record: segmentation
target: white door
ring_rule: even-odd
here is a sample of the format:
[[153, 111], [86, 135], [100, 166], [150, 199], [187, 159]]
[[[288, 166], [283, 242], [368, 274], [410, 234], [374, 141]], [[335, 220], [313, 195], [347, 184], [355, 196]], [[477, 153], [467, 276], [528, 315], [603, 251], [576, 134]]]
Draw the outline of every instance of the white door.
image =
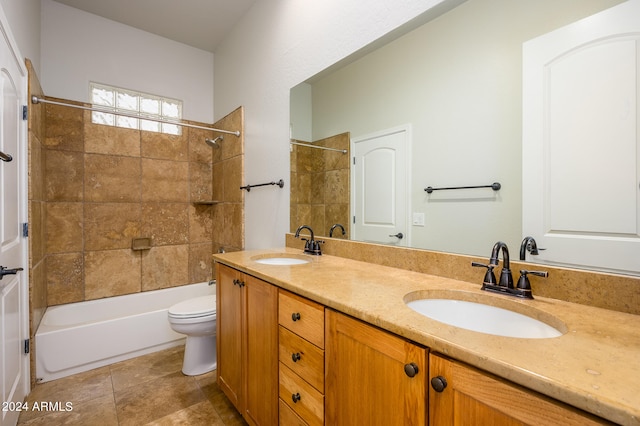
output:
[[26, 223], [27, 172], [26, 121], [22, 121], [22, 105], [26, 105], [26, 70], [14, 49], [4, 13], [0, 13], [2, 29], [0, 44], [0, 231], [0, 266], [6, 270], [22, 268], [25, 270], [5, 275], [0, 272], [0, 335], [1, 342], [0, 355], [0, 382], [3, 403], [0, 420], [0, 426], [16, 425], [19, 412], [16, 403], [21, 404], [29, 389], [29, 356], [24, 354], [24, 341], [28, 335], [28, 324], [27, 239], [22, 237], [22, 223]]
[[632, 0], [528, 42], [523, 47], [523, 236], [532, 235], [544, 250], [535, 260], [624, 272], [640, 272], [640, 115], [638, 107], [640, 96], [640, 0]]
[[355, 155], [352, 164], [352, 209], [353, 225], [351, 238], [364, 241], [406, 246], [410, 245], [410, 239], [407, 215], [409, 210], [408, 206], [410, 178], [410, 157], [411, 129], [409, 125], [379, 132], [352, 140], [351, 152]]

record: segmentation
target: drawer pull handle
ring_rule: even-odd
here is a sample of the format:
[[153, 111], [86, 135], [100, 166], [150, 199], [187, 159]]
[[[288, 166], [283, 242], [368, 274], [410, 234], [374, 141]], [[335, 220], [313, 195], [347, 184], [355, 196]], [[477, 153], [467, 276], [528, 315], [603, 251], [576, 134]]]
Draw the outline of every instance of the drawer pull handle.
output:
[[419, 370], [418, 365], [412, 362], [413, 363], [405, 364], [404, 369], [405, 372], [408, 377], [412, 378], [416, 376], [418, 374]]
[[296, 402], [300, 401], [301, 397], [299, 393], [294, 393], [296, 394], [292, 394], [292, 397], [293, 403], [298, 403]]
[[446, 387], [447, 387], [447, 383], [446, 379], [442, 376], [436, 376], [431, 379], [431, 384], [433, 389], [437, 392], [443, 392]]
[[300, 360], [301, 358], [301, 354], [299, 353], [293, 353], [292, 356], [292, 360], [294, 363]]
[[300, 313], [292, 313], [292, 321], [296, 322], [297, 321], [301, 319], [301, 317]]

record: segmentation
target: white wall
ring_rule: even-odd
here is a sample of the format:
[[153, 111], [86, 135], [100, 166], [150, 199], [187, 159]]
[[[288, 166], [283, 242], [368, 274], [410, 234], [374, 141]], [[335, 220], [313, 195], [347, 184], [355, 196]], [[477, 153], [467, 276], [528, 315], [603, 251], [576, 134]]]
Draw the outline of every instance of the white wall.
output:
[[40, 0], [0, 0], [0, 5], [4, 12], [21, 55], [26, 58], [30, 59], [35, 70], [39, 73], [40, 69], [40, 4]]
[[284, 236], [289, 226], [289, 94], [290, 88], [424, 12], [444, 2], [443, 0], [329, 0], [314, 2], [282, 0], [262, 0], [255, 4], [216, 51], [215, 76], [215, 110], [218, 117], [240, 105], [245, 106], [245, 180], [248, 185], [284, 179], [285, 189], [269, 186], [250, 191], [245, 198], [246, 249], [280, 246], [284, 244]]
[[184, 101], [183, 118], [191, 120], [213, 123], [213, 54], [143, 31], [49, 0], [42, 0], [41, 51], [41, 67], [40, 80], [46, 95], [79, 101], [88, 101], [88, 87], [90, 81], [107, 84], [178, 99]]
[[312, 86], [307, 83], [301, 83], [290, 90], [290, 135], [292, 139], [310, 142], [314, 139], [312, 133], [313, 128], [312, 117], [313, 119], [312, 102]]

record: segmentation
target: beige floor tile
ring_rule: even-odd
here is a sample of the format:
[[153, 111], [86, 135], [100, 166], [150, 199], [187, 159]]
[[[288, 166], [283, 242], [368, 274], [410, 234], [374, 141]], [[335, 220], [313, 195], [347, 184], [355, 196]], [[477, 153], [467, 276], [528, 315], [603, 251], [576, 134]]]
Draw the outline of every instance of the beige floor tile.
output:
[[32, 390], [27, 399], [28, 402], [41, 401], [49, 401], [53, 402], [57, 401], [70, 402], [74, 404], [93, 399], [101, 396], [113, 394], [113, 388], [111, 385], [111, 377], [108, 367], [103, 367], [49, 382], [37, 384]]
[[[41, 415], [30, 418], [27, 416], [21, 416], [18, 424], [27, 426], [44, 425], [48, 426], [53, 425], [69, 425], [88, 426], [92, 425], [109, 426], [118, 426], [118, 422], [113, 394], [109, 394], [104, 396], [75, 403], [69, 407], [63, 404], [68, 411], [47, 412], [43, 411], [39, 412]], [[31, 414], [37, 413], [34, 411], [27, 412]]]
[[[17, 423], [22, 426], [56, 425], [107, 426], [147, 425], [166, 426], [182, 425], [189, 426], [210, 425], [219, 426], [243, 425], [247, 424], [217, 385], [215, 371], [197, 376], [185, 376], [181, 373], [184, 346], [179, 346], [65, 378], [37, 385], [27, 399], [32, 408], [34, 402], [59, 403], [57, 412], [44, 410], [23, 412]], [[71, 411], [62, 411], [68, 401], [71, 405]]]
[[111, 366], [111, 372], [114, 392], [118, 392], [123, 390], [176, 372], [181, 371], [184, 353], [184, 346], [176, 347], [120, 362]]
[[179, 411], [170, 414], [158, 420], [148, 423], [147, 426], [225, 426], [225, 424], [213, 407], [209, 402], [205, 401]]
[[134, 386], [115, 393], [116, 404], [120, 425], [129, 425], [136, 426], [147, 423], [206, 400], [202, 392], [193, 377], [184, 376], [180, 371], [163, 377], [145, 382], [138, 386]]

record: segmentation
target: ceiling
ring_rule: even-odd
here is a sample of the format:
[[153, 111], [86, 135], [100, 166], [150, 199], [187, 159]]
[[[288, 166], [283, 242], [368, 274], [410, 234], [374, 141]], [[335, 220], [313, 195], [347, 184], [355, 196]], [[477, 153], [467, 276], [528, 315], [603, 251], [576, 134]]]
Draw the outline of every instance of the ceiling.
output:
[[243, 15], [258, 0], [114, 0], [54, 0], [60, 3], [133, 27], [191, 46], [207, 51], [214, 52], [217, 46]]

